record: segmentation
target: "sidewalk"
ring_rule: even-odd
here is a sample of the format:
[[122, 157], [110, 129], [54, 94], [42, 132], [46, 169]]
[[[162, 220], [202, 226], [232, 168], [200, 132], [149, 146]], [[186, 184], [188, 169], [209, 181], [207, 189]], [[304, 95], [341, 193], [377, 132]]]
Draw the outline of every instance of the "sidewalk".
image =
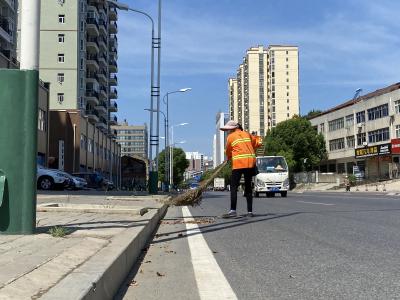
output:
[[[365, 184], [360, 184], [356, 186], [351, 186], [351, 191], [366, 192], [381, 192], [391, 194], [391, 195], [400, 194], [400, 179], [390, 180], [382, 182], [371, 183]], [[301, 184], [292, 191], [299, 193], [311, 191], [338, 192], [345, 192], [345, 187], [340, 187], [335, 183], [312, 183], [308, 184]]]
[[[111, 299], [114, 295], [155, 230], [160, 220], [166, 212], [168, 206], [162, 203], [168, 196], [85, 196], [39, 195], [38, 200], [37, 225], [37, 235], [0, 235], [0, 299]], [[52, 236], [49, 231], [62, 236], [58, 237]]]

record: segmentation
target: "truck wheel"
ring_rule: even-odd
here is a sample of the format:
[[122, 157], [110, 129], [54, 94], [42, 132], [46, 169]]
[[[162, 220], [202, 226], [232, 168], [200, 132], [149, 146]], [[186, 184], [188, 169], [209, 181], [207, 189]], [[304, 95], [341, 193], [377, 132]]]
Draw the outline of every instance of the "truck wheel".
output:
[[287, 191], [283, 191], [285, 192], [281, 192], [281, 197], [287, 197]]
[[49, 190], [53, 188], [54, 182], [52, 178], [48, 176], [42, 176], [44, 177], [40, 177], [38, 181], [38, 188], [45, 190]]

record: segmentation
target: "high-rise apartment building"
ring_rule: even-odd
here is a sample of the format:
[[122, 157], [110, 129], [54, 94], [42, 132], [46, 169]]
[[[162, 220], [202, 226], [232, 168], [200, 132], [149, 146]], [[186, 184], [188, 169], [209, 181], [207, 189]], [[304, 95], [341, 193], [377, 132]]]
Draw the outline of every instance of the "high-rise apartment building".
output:
[[41, 23], [40, 29], [41, 33], [40, 62], [40, 77], [51, 84], [50, 101], [50, 109], [54, 110], [77, 109], [81, 110], [82, 115], [86, 115], [89, 122], [104, 132], [108, 130], [110, 125], [117, 125], [116, 117], [112, 113], [117, 111], [116, 101], [117, 95], [117, 57], [117, 11], [104, 0], [72, 0], [60, 1], [42, 1], [41, 6]]
[[247, 50], [244, 58], [237, 71], [236, 78], [229, 79], [228, 92], [229, 90], [229, 109], [230, 119], [235, 120], [242, 124], [243, 128], [248, 131], [264, 136], [268, 129], [275, 126], [280, 122], [290, 118], [294, 115], [299, 113], [298, 63], [298, 47], [292, 46], [271, 45], [266, 48], [263, 46], [253, 47]]
[[16, 52], [17, 36], [16, 32], [17, 26], [17, 16], [18, 1], [14, 0], [0, 0], [0, 68], [14, 68], [17, 66], [16, 59]]
[[115, 140], [115, 135], [109, 126], [117, 124], [117, 117], [112, 113], [117, 111], [115, 100], [117, 96], [117, 61], [117, 10], [109, 5], [106, 0], [47, 0], [41, 2], [40, 39], [40, 58], [39, 75], [42, 80], [50, 83], [49, 108], [50, 131], [49, 136], [49, 165], [72, 173], [86, 171], [92, 172], [97, 171], [117, 183], [120, 166], [120, 149]]
[[146, 125], [129, 125], [126, 121], [119, 125], [113, 126], [112, 125], [112, 129], [116, 131], [117, 137], [117, 142], [121, 147], [121, 156], [139, 156], [145, 159], [149, 158], [148, 157], [148, 131]]

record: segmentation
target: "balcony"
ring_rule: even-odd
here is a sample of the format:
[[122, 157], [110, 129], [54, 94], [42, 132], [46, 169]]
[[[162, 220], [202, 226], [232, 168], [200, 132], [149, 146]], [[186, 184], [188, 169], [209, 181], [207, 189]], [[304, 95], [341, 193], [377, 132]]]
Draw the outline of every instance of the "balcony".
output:
[[94, 123], [98, 123], [99, 121], [99, 115], [97, 111], [93, 110], [86, 110], [86, 115], [88, 118], [89, 122]]
[[98, 75], [96, 73], [89, 70], [87, 70], [86, 73], [86, 82], [95, 83], [97, 84], [98, 82]]
[[100, 54], [98, 58], [99, 60], [100, 65], [101, 63], [102, 68], [107, 68], [107, 56], [104, 54]]
[[99, 70], [98, 57], [97, 55], [89, 54], [88, 53], [86, 59], [87, 57], [86, 64], [87, 68], [92, 71], [97, 71]]
[[116, 116], [114, 115], [110, 115], [109, 125], [118, 125], [118, 120]]
[[11, 35], [12, 33], [10, 28], [10, 24], [8, 19], [0, 16], [0, 36], [4, 38], [6, 41], [11, 42], [12, 42], [12, 39]]
[[118, 84], [118, 80], [117, 75], [113, 74], [110, 75], [109, 84], [111, 86], [117, 86]]
[[107, 105], [103, 100], [102, 102], [98, 104], [95, 108], [99, 114], [100, 115], [102, 116], [106, 116], [107, 114]]
[[90, 17], [89, 16], [86, 20], [86, 30], [89, 35], [96, 36], [96, 37], [99, 36], [99, 27], [97, 19]]
[[109, 19], [112, 21], [117, 21], [118, 19], [118, 13], [116, 8], [114, 7], [110, 7], [109, 12]]
[[100, 117], [99, 121], [96, 125], [100, 130], [105, 131], [108, 129], [107, 122], [105, 118], [101, 117]]
[[110, 102], [109, 111], [112, 112], [116, 112], [118, 111], [118, 107], [116, 101], [112, 101]]
[[85, 96], [86, 100], [87, 103], [92, 105], [95, 106], [99, 104], [99, 95], [97, 91], [91, 90], [86, 90]]
[[107, 82], [107, 73], [103, 70], [101, 70], [101, 71], [97, 73], [97, 77], [98, 77], [100, 83], [106, 84]]
[[118, 97], [118, 93], [116, 89], [114, 88], [110, 88], [109, 98], [112, 99], [117, 99]]
[[100, 89], [100, 96], [101, 96], [103, 100], [107, 100], [107, 90], [103, 85]]
[[109, 43], [110, 41], [110, 46], [113, 47], [117, 48], [118, 46], [118, 40], [117, 35], [113, 34], [110, 35]]
[[14, 13], [15, 11], [14, 1], [8, 0], [4, 0], [4, 1], [9, 7]]
[[118, 67], [117, 63], [115, 59], [110, 59], [109, 62], [109, 72], [112, 73], [117, 73], [118, 71]]
[[116, 21], [111, 21], [109, 25], [109, 31], [111, 34], [115, 34], [118, 33], [118, 27]]
[[107, 34], [107, 25], [106, 21], [105, 21], [102, 19], [100, 19], [99, 22], [99, 33], [102, 35], [106, 36]]
[[98, 40], [98, 44], [102, 51], [103, 52], [107, 52], [107, 43], [106, 39], [102, 36], [99, 36], [97, 42]]
[[86, 46], [87, 51], [93, 53], [99, 53], [99, 44], [96, 38], [92, 37], [88, 37], [87, 39]]

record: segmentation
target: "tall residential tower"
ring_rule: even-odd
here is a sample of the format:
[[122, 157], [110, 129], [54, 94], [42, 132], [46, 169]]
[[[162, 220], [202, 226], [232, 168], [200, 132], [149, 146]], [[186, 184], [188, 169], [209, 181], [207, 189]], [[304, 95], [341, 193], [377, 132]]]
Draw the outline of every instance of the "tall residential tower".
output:
[[267, 48], [260, 46], [248, 49], [242, 63], [238, 68], [236, 78], [229, 79], [229, 107], [230, 119], [235, 120], [242, 124], [244, 129], [251, 132], [255, 131], [259, 135], [264, 136], [268, 129], [275, 126], [280, 122], [288, 119], [299, 112], [298, 63], [298, 48], [295, 46], [272, 45]]

